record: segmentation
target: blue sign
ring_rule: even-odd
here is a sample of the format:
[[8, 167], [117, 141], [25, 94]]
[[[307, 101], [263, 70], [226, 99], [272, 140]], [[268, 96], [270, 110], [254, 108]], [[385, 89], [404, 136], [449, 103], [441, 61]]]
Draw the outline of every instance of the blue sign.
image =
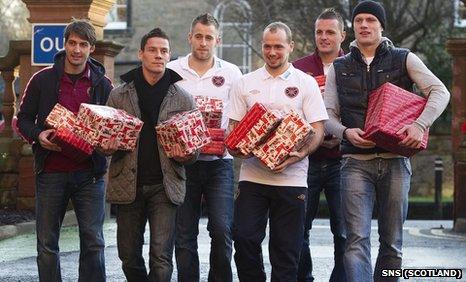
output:
[[32, 52], [31, 56], [32, 60], [31, 64], [35, 66], [42, 66], [49, 65], [53, 64], [54, 56], [59, 51], [64, 49], [64, 31], [67, 24], [34, 24], [32, 28], [32, 46], [31, 50]]

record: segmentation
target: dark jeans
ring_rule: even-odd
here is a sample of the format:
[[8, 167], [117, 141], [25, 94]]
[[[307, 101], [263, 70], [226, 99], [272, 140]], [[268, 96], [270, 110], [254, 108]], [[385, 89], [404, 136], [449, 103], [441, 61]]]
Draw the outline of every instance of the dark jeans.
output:
[[[118, 252], [126, 278], [129, 282], [158, 281], [170, 281], [173, 269], [172, 258], [174, 243], [175, 224], [176, 214], [176, 206], [167, 198], [164, 188], [162, 184], [137, 187], [137, 195], [134, 203], [123, 205], [118, 205], [117, 212], [117, 240]], [[142, 254], [144, 241], [144, 233], [147, 220], [149, 221], [150, 233], [149, 268], [149, 274], [147, 272]]]
[[[402, 265], [403, 224], [406, 219], [408, 210], [408, 195], [410, 187], [410, 180], [412, 172], [409, 158], [398, 158], [390, 159], [376, 158], [371, 160], [363, 161], [345, 157], [342, 162], [341, 171], [342, 206], [347, 233], [347, 240], [344, 257], [344, 263], [348, 281], [362, 282], [369, 281], [398, 281], [398, 278], [381, 278], [381, 269], [399, 269]], [[372, 214], [375, 202], [377, 202], [378, 230], [380, 244], [374, 274], [371, 265], [371, 244], [370, 239]]]
[[273, 186], [241, 181], [238, 188], [239, 194], [235, 202], [235, 209], [233, 235], [235, 250], [235, 260], [240, 281], [266, 281], [266, 275], [264, 269], [261, 244], [265, 237], [267, 222], [270, 218], [269, 243], [269, 251], [272, 268], [271, 281], [279, 281], [288, 282], [297, 280], [298, 262], [303, 239], [307, 187], [295, 187]]
[[312, 228], [312, 222], [316, 216], [319, 206], [320, 194], [323, 190], [324, 192], [329, 210], [331, 231], [333, 235], [334, 243], [334, 267], [330, 277], [330, 281], [346, 281], [343, 259], [344, 251], [346, 240], [346, 235], [342, 211], [341, 202], [340, 177], [340, 167], [341, 163], [340, 159], [318, 161], [310, 160], [308, 174], [308, 199], [306, 215], [306, 221], [304, 233], [304, 239], [302, 247], [298, 272], [298, 281], [313, 281], [312, 271], [313, 267], [310, 249], [309, 233]]
[[201, 214], [201, 198], [203, 194], [207, 206], [208, 222], [207, 227], [211, 241], [209, 281], [232, 281], [231, 259], [232, 253], [232, 243], [231, 232], [233, 217], [234, 194], [233, 187], [233, 168], [231, 159], [219, 159], [212, 161], [199, 161], [186, 167], [187, 180], [186, 185], [187, 190], [184, 203], [178, 209], [177, 214], [175, 250], [178, 273], [178, 281], [199, 281], [199, 263], [197, 239], [199, 232], [199, 221]]
[[103, 178], [95, 178], [91, 170], [85, 170], [76, 172], [62, 173], [40, 173], [36, 179], [36, 217], [37, 249], [38, 253], [37, 260], [40, 281], [61, 281], [61, 274], [59, 252], [59, 238], [61, 225], [70, 199], [72, 201], [78, 222], [80, 241], [79, 276], [79, 281], [105, 281], [105, 266], [103, 228], [105, 209], [105, 184]]

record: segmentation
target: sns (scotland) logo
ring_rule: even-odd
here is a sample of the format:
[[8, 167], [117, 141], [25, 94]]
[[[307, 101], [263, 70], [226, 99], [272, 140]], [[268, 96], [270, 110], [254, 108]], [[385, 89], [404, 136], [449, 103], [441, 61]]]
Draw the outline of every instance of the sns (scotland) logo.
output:
[[226, 79], [222, 76], [213, 76], [212, 78], [212, 82], [216, 87], [220, 87], [224, 84], [225, 80]]
[[299, 89], [296, 87], [288, 87], [285, 89], [285, 93], [288, 97], [292, 98], [295, 98], [299, 93]]

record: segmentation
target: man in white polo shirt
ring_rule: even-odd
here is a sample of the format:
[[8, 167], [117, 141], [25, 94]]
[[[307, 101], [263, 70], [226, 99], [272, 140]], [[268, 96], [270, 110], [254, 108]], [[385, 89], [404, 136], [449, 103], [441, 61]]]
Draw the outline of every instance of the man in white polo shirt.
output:
[[289, 27], [282, 22], [274, 22], [265, 28], [262, 41], [262, 50], [265, 66], [244, 76], [233, 85], [228, 113], [229, 121], [229, 129], [233, 129], [256, 101], [263, 104], [269, 109], [281, 111], [285, 113], [294, 110], [311, 124], [316, 133], [299, 151], [292, 152], [286, 160], [272, 171], [265, 166], [255, 157], [245, 156], [236, 151], [229, 152], [234, 156], [244, 158], [240, 172], [239, 195], [235, 203], [233, 236], [235, 249], [235, 261], [237, 266], [239, 279], [243, 281], [265, 281], [266, 277], [262, 260], [261, 245], [266, 233], [267, 222], [270, 217], [270, 236], [269, 251], [272, 268], [272, 281], [296, 281], [299, 257], [303, 239], [307, 187], [308, 155], [317, 149], [323, 139], [323, 120], [328, 119], [319, 88], [315, 79], [292, 66], [288, 59], [294, 45]]
[[[207, 204], [208, 222], [208, 229], [211, 241], [209, 281], [232, 281], [231, 259], [232, 253], [232, 245], [231, 232], [233, 217], [234, 194], [233, 189], [233, 169], [232, 156], [225, 152], [225, 156], [201, 155], [196, 163], [186, 166], [187, 181], [186, 186], [187, 190], [184, 204], [178, 208], [175, 250], [178, 274], [178, 281], [199, 281], [199, 259], [197, 249], [197, 240], [199, 219], [201, 214], [201, 200], [202, 194]], [[188, 38], [191, 49], [191, 54], [169, 63], [168, 67], [180, 74], [183, 79], [177, 83], [193, 95], [209, 96], [223, 100], [225, 107], [228, 103], [230, 88], [233, 82], [240, 78], [242, 74], [237, 66], [218, 58], [214, 54], [214, 49], [220, 41], [217, 21], [211, 14], [203, 14], [193, 20]], [[222, 128], [227, 128], [228, 118], [224, 115], [222, 121]]]

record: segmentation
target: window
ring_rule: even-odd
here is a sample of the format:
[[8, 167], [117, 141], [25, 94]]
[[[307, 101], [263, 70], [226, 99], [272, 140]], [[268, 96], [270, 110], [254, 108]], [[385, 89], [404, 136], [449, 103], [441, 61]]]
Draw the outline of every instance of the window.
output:
[[252, 52], [250, 47], [251, 45], [251, 38], [250, 34], [251, 24], [250, 17], [251, 13], [251, 9], [248, 3], [243, 0], [227, 0], [218, 4], [214, 12], [214, 15], [218, 20], [220, 24], [220, 34], [222, 38], [221, 44], [218, 45], [217, 50], [217, 55], [221, 58], [237, 65], [243, 73], [247, 73], [251, 71], [251, 60]]
[[104, 29], [107, 30], [125, 30], [130, 26], [129, 22], [130, 8], [130, 0], [117, 0], [116, 2], [110, 10], [107, 16], [106, 21], [107, 19], [107, 24]]
[[457, 27], [466, 27], [466, 5], [464, 1], [456, 0], [455, 1], [455, 21], [454, 25]]

